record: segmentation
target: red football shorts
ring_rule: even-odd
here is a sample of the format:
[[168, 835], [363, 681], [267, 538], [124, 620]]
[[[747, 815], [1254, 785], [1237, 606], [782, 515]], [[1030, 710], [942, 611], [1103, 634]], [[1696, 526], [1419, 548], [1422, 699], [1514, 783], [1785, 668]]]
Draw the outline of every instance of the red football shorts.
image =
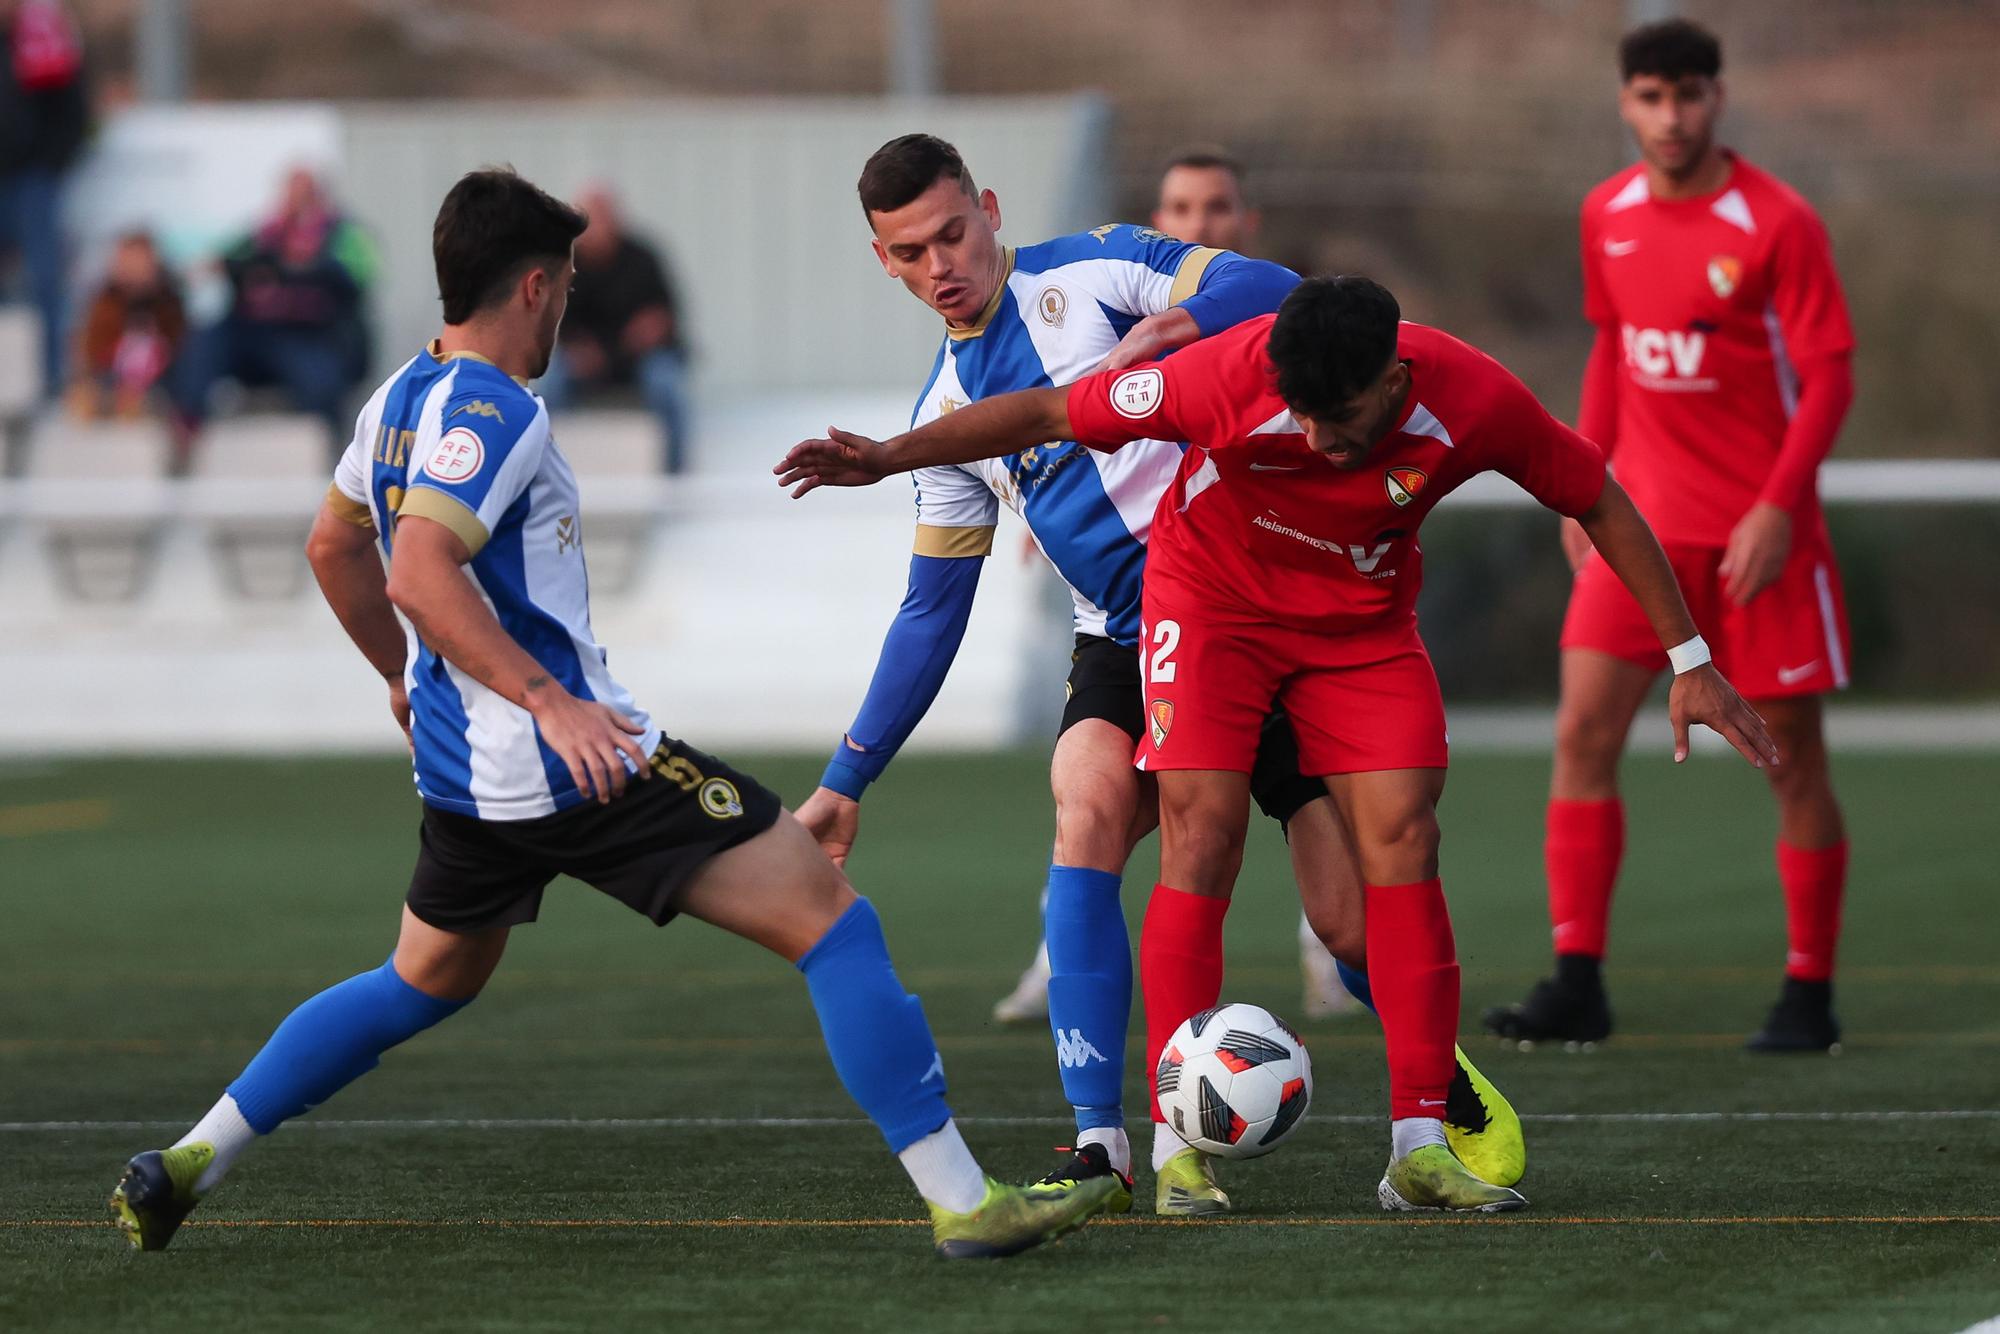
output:
[[[1718, 669], [1744, 697], [1753, 700], [1824, 693], [1847, 686], [1850, 643], [1842, 587], [1831, 544], [1822, 522], [1796, 525], [1794, 545], [1777, 580], [1741, 608], [1728, 603], [1719, 567], [1724, 553], [1718, 548], [1666, 545], [1665, 549], [1698, 629], [1710, 647]], [[1594, 551], [1575, 577], [1560, 641], [1562, 649], [1595, 649], [1657, 672], [1668, 666], [1667, 655], [1636, 601]]]
[[1262, 726], [1274, 701], [1283, 704], [1298, 740], [1301, 773], [1317, 776], [1395, 769], [1447, 767], [1448, 753], [1444, 708], [1431, 660], [1413, 628], [1355, 662], [1355, 641], [1267, 624], [1204, 618], [1156, 599], [1148, 592], [1141, 645], [1146, 727], [1135, 761], [1143, 770], [1252, 770]]

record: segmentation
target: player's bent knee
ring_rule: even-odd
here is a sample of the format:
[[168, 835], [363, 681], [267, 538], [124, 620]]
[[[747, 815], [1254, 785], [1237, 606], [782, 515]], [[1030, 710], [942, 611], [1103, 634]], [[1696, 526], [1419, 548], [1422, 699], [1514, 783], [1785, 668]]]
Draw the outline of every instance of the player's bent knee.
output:
[[1105, 865], [1123, 862], [1132, 842], [1131, 831], [1139, 819], [1135, 790], [1119, 790], [1114, 783], [1077, 784], [1056, 793], [1056, 812], [1058, 855], [1065, 865]]
[[853, 887], [794, 816], [782, 811], [773, 826], [708, 860], [683, 889], [676, 903], [681, 912], [752, 941], [794, 962], [826, 933], [858, 897]]
[[1436, 876], [1441, 835], [1434, 806], [1426, 803], [1420, 806], [1412, 806], [1379, 819], [1372, 826], [1359, 832], [1357, 838], [1367, 879], [1376, 884], [1407, 883], [1429, 879]]
[[1628, 726], [1605, 710], [1580, 706], [1566, 705], [1557, 711], [1555, 745], [1560, 758], [1573, 766], [1614, 771], [1623, 748]]

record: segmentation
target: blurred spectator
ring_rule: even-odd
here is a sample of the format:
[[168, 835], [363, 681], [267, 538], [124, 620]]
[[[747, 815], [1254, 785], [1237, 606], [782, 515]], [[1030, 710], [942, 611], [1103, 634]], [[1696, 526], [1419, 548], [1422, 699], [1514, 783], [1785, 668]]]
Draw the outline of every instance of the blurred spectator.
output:
[[1248, 206], [1243, 189], [1243, 168], [1235, 158], [1217, 148], [1197, 148], [1184, 151], [1169, 161], [1161, 178], [1153, 226], [1180, 240], [1241, 253], [1254, 243], [1262, 219], [1259, 211]]
[[676, 295], [658, 251], [624, 231], [615, 199], [606, 189], [588, 189], [576, 202], [589, 216], [589, 226], [575, 243], [576, 278], [554, 359], [538, 390], [557, 409], [604, 388], [636, 386], [645, 404], [659, 420], [665, 438], [664, 467], [668, 473], [680, 473], [686, 461], [688, 416], [685, 360]]
[[53, 397], [63, 383], [65, 263], [59, 225], [60, 197], [65, 178], [81, 152], [90, 126], [82, 43], [71, 17], [57, 0], [0, 0], [0, 246], [18, 255], [22, 280], [42, 323], [44, 391]]
[[150, 234], [136, 231], [118, 239], [106, 277], [86, 308], [76, 349], [77, 363], [71, 394], [72, 409], [84, 417], [134, 417], [145, 411], [150, 393], [174, 361], [186, 332], [185, 310], [178, 284], [162, 260]]
[[279, 207], [274, 214], [224, 255], [222, 262], [232, 295], [226, 316], [192, 336], [174, 377], [177, 405], [190, 431], [208, 415], [211, 390], [220, 379], [231, 379], [248, 388], [276, 386], [284, 390], [296, 409], [318, 415], [328, 423], [333, 441], [344, 443], [350, 432], [343, 404], [368, 370], [368, 338], [362, 299], [376, 267], [374, 246], [360, 225], [341, 215], [311, 171], [298, 168], [288, 175]]

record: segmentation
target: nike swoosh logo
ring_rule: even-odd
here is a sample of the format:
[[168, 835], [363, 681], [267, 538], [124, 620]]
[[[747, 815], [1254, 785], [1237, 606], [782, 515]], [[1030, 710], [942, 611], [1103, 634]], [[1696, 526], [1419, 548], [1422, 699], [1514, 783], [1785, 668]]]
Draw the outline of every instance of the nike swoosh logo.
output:
[[1640, 244], [1639, 240], [1613, 241], [1608, 239], [1603, 242], [1603, 250], [1606, 255], [1612, 257], [1621, 257], [1637, 250]]
[[1820, 667], [1820, 660], [1816, 659], [1796, 668], [1781, 668], [1776, 672], [1780, 685], [1791, 685], [1805, 679]]
[[1294, 471], [1303, 470], [1303, 465], [1268, 465], [1253, 463], [1248, 466], [1251, 471]]
[[1426, 1106], [1447, 1106], [1446, 1100], [1440, 1100], [1418, 1099], [1419, 1105]]

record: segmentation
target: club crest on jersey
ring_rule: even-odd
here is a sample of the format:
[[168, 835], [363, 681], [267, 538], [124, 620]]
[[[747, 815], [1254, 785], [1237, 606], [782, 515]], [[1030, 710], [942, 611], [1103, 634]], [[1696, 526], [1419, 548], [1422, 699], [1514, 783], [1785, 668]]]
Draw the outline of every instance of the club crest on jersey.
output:
[[455, 484], [467, 481], [479, 472], [484, 462], [484, 445], [477, 433], [467, 427], [455, 427], [445, 433], [423, 467], [423, 472], [441, 482]]
[[1729, 299], [1739, 287], [1742, 273], [1741, 262], [1734, 256], [1723, 255], [1712, 258], [1707, 265], [1706, 272], [1709, 284], [1719, 299]]
[[1427, 474], [1418, 469], [1410, 467], [1396, 467], [1386, 470], [1384, 477], [1387, 496], [1399, 509], [1412, 503], [1428, 482]]
[[1113, 381], [1109, 390], [1110, 404], [1116, 412], [1130, 419], [1142, 419], [1153, 414], [1161, 404], [1163, 397], [1163, 375], [1157, 367], [1130, 371]]
[[1170, 730], [1174, 712], [1173, 702], [1162, 699], [1151, 700], [1148, 711], [1149, 725], [1153, 745], [1156, 749], [1163, 746]]
[[1061, 288], [1054, 286], [1043, 288], [1037, 299], [1037, 308], [1044, 323], [1056, 328], [1061, 328], [1065, 322], [1067, 307], [1067, 297]]
[[699, 787], [698, 800], [704, 812], [713, 818], [720, 819], [739, 817], [745, 812], [738, 789], [727, 779], [717, 777], [708, 779]]

